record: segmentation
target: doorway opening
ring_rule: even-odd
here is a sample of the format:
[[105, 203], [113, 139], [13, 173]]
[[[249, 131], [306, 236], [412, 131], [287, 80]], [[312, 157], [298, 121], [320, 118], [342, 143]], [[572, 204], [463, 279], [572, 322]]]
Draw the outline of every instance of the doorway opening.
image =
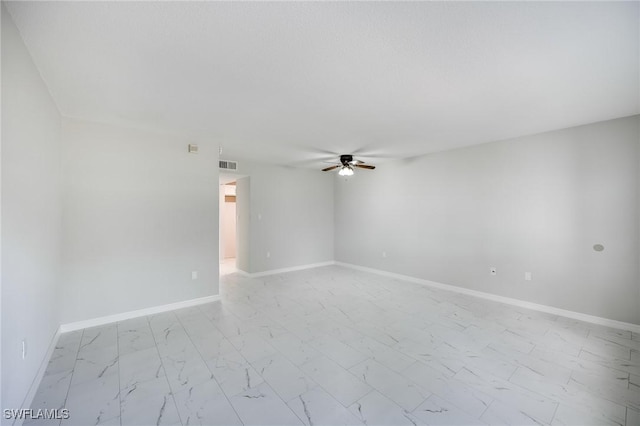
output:
[[245, 273], [250, 272], [249, 257], [250, 203], [250, 176], [220, 172], [219, 179], [219, 265], [220, 275], [228, 275], [236, 272]]
[[237, 257], [237, 195], [236, 188], [237, 190], [236, 180], [225, 179], [221, 177], [220, 182], [220, 206], [219, 215], [220, 219], [219, 234], [220, 275], [227, 275], [237, 271], [237, 265], [236, 261]]

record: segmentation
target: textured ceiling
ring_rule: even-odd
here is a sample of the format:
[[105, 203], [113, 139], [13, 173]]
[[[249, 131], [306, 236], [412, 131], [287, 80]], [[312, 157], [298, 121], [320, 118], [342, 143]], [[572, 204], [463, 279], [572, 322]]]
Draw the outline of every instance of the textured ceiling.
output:
[[72, 117], [158, 130], [188, 138], [207, 137], [222, 145], [225, 159], [249, 159], [317, 168], [334, 154], [354, 152], [373, 162], [406, 157], [630, 115], [639, 114], [639, 31], [640, 15], [639, 2], [601, 3], [484, 2], [468, 3], [355, 3], [52, 2], [19, 2], [6, 4], [62, 114]]

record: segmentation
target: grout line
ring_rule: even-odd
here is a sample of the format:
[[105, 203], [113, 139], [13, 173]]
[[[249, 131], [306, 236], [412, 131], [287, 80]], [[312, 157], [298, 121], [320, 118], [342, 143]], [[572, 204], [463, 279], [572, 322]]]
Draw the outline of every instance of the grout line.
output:
[[629, 422], [627, 422], [629, 415], [629, 407], [626, 407], [625, 414], [625, 425], [627, 426], [631, 426], [627, 424]]
[[[208, 364], [205, 360], [197, 346], [195, 345], [191, 336], [184, 326], [179, 316], [174, 313], [174, 314], [194, 348], [200, 357], [200, 359], [204, 364], [211, 376], [211, 379], [215, 381], [219, 388], [222, 394], [225, 398], [232, 409], [235, 413], [240, 422], [244, 424], [241, 418], [236, 409], [231, 402], [229, 397], [224, 390], [211, 370]], [[206, 318], [210, 322], [209, 318], [199, 309], [201, 308], [197, 306], [198, 310], [202, 316]], [[226, 340], [226, 336], [219, 330], [218, 330], [224, 337]], [[213, 326], [217, 331], [217, 327]], [[248, 363], [248, 361], [244, 360]]]
[[552, 415], [550, 424], [552, 424], [559, 409], [560, 403], [559, 401], [558, 401], [555, 409], [553, 415]]
[[515, 385], [517, 385], [511, 381], [511, 379], [515, 374], [521, 367], [521, 365], [516, 365], [514, 371], [510, 374], [508, 379], [506, 381]]
[[120, 328], [119, 323], [116, 323], [116, 345], [117, 349], [118, 369], [118, 391], [119, 413], [119, 420], [120, 426], [122, 426], [122, 393], [121, 382], [120, 367], [120, 363], [121, 355], [119, 346]]
[[[182, 417], [176, 403], [174, 394], [171, 387], [166, 370], [163, 359], [159, 351], [156, 338], [152, 327], [150, 321], [149, 316], [144, 316], [151, 332], [151, 335], [154, 341], [154, 346], [155, 348], [161, 363], [161, 365], [165, 375], [164, 376], [170, 391], [171, 397], [174, 403], [178, 416], [180, 420], [181, 424], [184, 424]], [[173, 312], [172, 310], [168, 312]], [[175, 317], [175, 312], [174, 315]]]
[[[82, 341], [84, 337], [85, 329], [82, 329], [81, 335], [78, 344], [78, 349], [77, 347], [74, 363], [72, 370], [71, 376], [68, 389], [63, 403], [64, 407], [66, 408], [68, 398], [70, 390], [73, 384], [73, 377], [75, 373], [77, 361], [81, 346], [82, 346]], [[72, 413], [70, 411], [69, 416], [71, 417]], [[59, 423], [57, 424], [61, 424], [62, 420], [62, 418]]]
[[488, 405], [487, 403], [486, 406], [484, 410], [482, 412], [477, 418], [479, 420], [480, 420], [493, 404], [496, 400], [497, 399], [489, 395], [486, 395], [490, 397], [491, 397], [491, 401]]

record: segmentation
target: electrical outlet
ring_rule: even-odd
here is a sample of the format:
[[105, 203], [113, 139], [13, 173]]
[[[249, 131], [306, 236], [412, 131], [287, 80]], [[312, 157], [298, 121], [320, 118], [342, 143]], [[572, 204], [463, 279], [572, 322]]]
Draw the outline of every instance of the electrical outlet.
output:
[[532, 273], [530, 272], [525, 272], [525, 281], [531, 281], [532, 279]]
[[25, 359], [27, 354], [27, 350], [26, 339], [23, 339], [22, 342], [22, 357], [23, 361]]
[[266, 256], [268, 258], [270, 258], [270, 251], [267, 251]]
[[495, 267], [491, 267], [490, 270], [490, 275], [494, 276], [497, 275], [497, 269]]
[[197, 280], [198, 278], [198, 271], [192, 271], [191, 276], [192, 280]]
[[385, 258], [387, 257], [387, 255], [386, 251], [383, 251], [382, 253], [382, 257]]

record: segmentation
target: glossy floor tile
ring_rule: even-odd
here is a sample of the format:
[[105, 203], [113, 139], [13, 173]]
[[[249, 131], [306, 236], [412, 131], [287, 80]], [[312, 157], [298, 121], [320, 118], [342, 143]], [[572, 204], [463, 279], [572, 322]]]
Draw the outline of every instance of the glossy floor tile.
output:
[[25, 424], [84, 425], [212, 425], [269, 424], [344, 425], [499, 424], [602, 425], [639, 426], [640, 422], [640, 335], [510, 306], [335, 266], [250, 279], [231, 271], [221, 278], [221, 301], [69, 333], [60, 336], [31, 408], [68, 408], [71, 417], [62, 421], [32, 421]]

